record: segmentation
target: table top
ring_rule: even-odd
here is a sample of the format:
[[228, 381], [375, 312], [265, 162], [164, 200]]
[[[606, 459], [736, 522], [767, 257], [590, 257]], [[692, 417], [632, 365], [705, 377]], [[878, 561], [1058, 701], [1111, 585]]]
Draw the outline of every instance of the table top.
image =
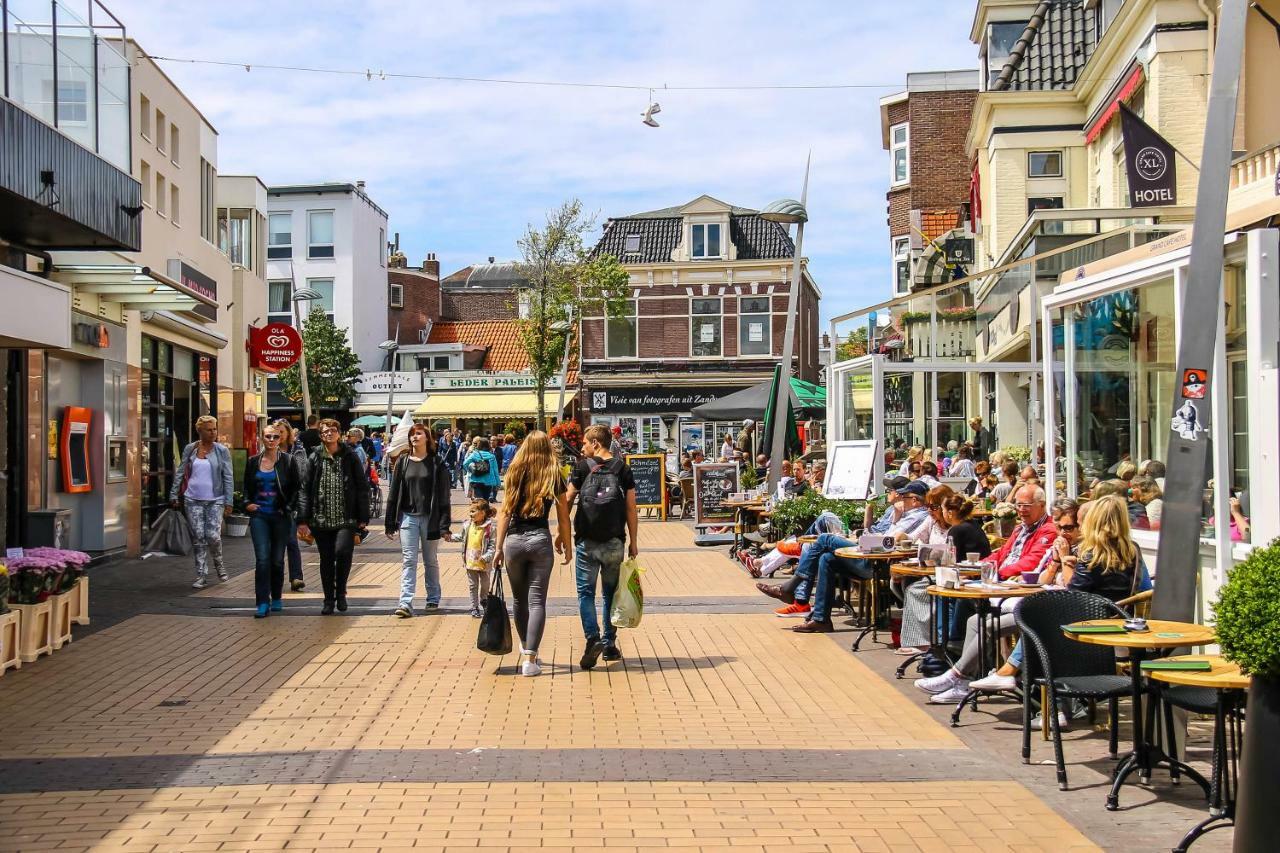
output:
[[905, 549], [898, 549], [890, 551], [868, 552], [864, 553], [854, 546], [835, 549], [834, 553], [836, 557], [853, 559], [886, 560], [901, 559], [914, 556], [918, 553], [917, 548]]
[[[1063, 631], [1067, 637], [1080, 642], [1114, 647], [1156, 649], [1206, 645], [1216, 642], [1216, 634], [1212, 627], [1198, 624], [1164, 620], [1147, 620], [1149, 631], [1102, 634], [1075, 634]], [[1124, 619], [1098, 619], [1074, 624], [1095, 625], [1123, 625]]]
[[1237, 664], [1230, 662], [1220, 655], [1183, 655], [1163, 658], [1167, 661], [1179, 661], [1208, 660], [1212, 665], [1212, 670], [1206, 671], [1144, 670], [1144, 674], [1149, 678], [1171, 684], [1220, 689], [1248, 689], [1251, 683], [1251, 677], [1241, 672]]
[[736, 509], [763, 509], [765, 505], [764, 500], [736, 501], [726, 500], [721, 503], [722, 506]]
[[1041, 592], [1044, 587], [1040, 586], [979, 587], [962, 587], [953, 589], [931, 585], [926, 590], [927, 594], [943, 597], [963, 599], [985, 599], [1025, 597]]
[[[905, 577], [934, 577], [935, 569], [931, 567], [925, 567], [903, 563], [898, 563], [891, 566], [890, 571], [891, 575]], [[960, 568], [960, 575], [975, 577], [980, 575], [980, 569]]]

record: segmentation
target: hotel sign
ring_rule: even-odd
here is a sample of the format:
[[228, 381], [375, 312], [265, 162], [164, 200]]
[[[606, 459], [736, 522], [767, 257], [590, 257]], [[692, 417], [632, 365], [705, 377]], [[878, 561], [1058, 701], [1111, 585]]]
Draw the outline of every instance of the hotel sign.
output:
[[[458, 391], [487, 390], [529, 390], [536, 389], [537, 385], [535, 378], [529, 374], [512, 373], [506, 374], [464, 371], [445, 373], [423, 371], [422, 377], [422, 391], [433, 391], [451, 390]], [[546, 387], [559, 389], [560, 384], [558, 375], [548, 380]]]

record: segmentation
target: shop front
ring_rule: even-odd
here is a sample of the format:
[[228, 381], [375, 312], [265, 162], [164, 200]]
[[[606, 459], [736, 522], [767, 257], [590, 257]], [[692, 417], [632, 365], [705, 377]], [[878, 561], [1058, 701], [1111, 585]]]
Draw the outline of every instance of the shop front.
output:
[[633, 453], [670, 453], [669, 465], [678, 463], [679, 453], [701, 450], [707, 458], [716, 458], [726, 435], [736, 439], [743, 426], [742, 421], [703, 421], [690, 415], [693, 408], [746, 389], [749, 385], [711, 386], [697, 389], [670, 385], [657, 381], [649, 385], [605, 386], [588, 381], [583, 400], [584, 417], [587, 424], [600, 424], [621, 429], [620, 441], [626, 451]]
[[[488, 435], [507, 432], [507, 425], [514, 421], [522, 424], [527, 431], [538, 427], [538, 391], [535, 379], [527, 373], [512, 372], [466, 371], [434, 372], [422, 371], [420, 402], [413, 412], [414, 419], [438, 428], [450, 427], [475, 435]], [[543, 408], [546, 422], [540, 427], [547, 430], [555, 420], [555, 413], [561, 398], [561, 388], [557, 376], [544, 389]], [[577, 397], [577, 390], [566, 389], [563, 396], [565, 409], [571, 409]]]

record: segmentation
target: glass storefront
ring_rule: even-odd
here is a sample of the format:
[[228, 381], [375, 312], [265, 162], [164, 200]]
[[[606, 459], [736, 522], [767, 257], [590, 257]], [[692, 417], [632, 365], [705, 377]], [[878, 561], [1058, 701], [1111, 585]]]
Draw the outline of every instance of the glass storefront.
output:
[[144, 336], [142, 340], [141, 422], [141, 469], [144, 530], [148, 529], [154, 520], [168, 506], [168, 495], [182, 449], [195, 438], [194, 420], [203, 415], [215, 416], [216, 360], [213, 356], [194, 352], [160, 339]]

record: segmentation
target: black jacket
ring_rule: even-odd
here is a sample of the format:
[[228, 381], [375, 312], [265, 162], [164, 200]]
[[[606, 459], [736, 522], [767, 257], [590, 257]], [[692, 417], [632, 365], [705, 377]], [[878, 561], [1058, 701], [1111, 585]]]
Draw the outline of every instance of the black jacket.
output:
[[[340, 443], [335, 456], [339, 460], [346, 505], [344, 515], [362, 526], [368, 523], [370, 516], [370, 484], [357, 456], [345, 443]], [[322, 446], [310, 453], [297, 508], [297, 520], [299, 524], [311, 524], [318, 504], [318, 486], [321, 468], [321, 457], [324, 451]]]
[[[428, 511], [421, 513], [427, 528], [428, 539], [438, 539], [451, 526], [451, 477], [443, 461], [436, 455], [429, 455], [423, 459], [423, 464], [428, 465], [433, 477], [433, 485], [429, 487], [416, 478], [407, 483], [403, 474], [409, 461], [409, 453], [404, 453], [393, 468], [386, 509], [384, 515], [386, 533], [393, 534], [398, 531], [404, 510], [402, 506], [426, 507]], [[415, 492], [409, 495], [411, 488]]]
[[[279, 489], [276, 506], [286, 517], [293, 518], [297, 511], [299, 495], [302, 482], [302, 465], [290, 452], [278, 452], [275, 470]], [[258, 503], [258, 481], [256, 475], [262, 454], [258, 454], [249, 458], [245, 467], [242, 481], [245, 504]]]

